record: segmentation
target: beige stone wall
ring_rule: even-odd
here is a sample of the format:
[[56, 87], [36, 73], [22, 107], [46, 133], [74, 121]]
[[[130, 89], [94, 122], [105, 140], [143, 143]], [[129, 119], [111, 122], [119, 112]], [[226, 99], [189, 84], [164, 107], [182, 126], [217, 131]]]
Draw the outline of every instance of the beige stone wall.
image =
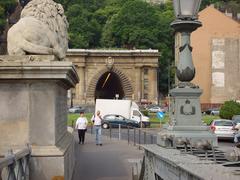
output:
[[[192, 81], [203, 89], [203, 93], [201, 97], [201, 103], [222, 103], [226, 100], [231, 99], [231, 98], [239, 96], [239, 87], [238, 90], [234, 84], [238, 83], [237, 82], [236, 77], [239, 77], [239, 71], [235, 68], [239, 68], [239, 60], [240, 62], [239, 51], [240, 27], [239, 23], [230, 18], [226, 16], [222, 13], [212, 7], [208, 7], [199, 13], [199, 20], [202, 22], [203, 26], [192, 33], [191, 41], [193, 48], [193, 59], [196, 70], [196, 74], [195, 79]], [[213, 39], [223, 39], [225, 42], [223, 49], [225, 66], [224, 69], [213, 69], [212, 57], [213, 58], [212, 54], [215, 47], [213, 45]], [[221, 71], [225, 73], [224, 87], [218, 87], [216, 88], [213, 84], [212, 74], [215, 72], [221, 72]], [[232, 78], [233, 75], [236, 78]]]
[[[123, 83], [122, 83], [125, 94], [127, 99], [132, 99], [138, 102], [142, 100], [144, 91], [143, 86], [142, 78], [143, 74], [143, 68], [149, 68], [149, 93], [147, 101], [155, 103], [157, 102], [157, 74], [158, 60], [159, 54], [157, 50], [84, 50], [76, 49], [74, 50], [69, 50], [67, 54], [67, 59], [72, 62], [76, 65], [78, 74], [80, 78], [80, 83], [76, 85], [74, 100], [74, 105], [90, 104], [94, 104], [95, 100], [95, 92], [96, 84], [98, 80], [104, 73], [108, 71], [109, 66], [113, 68], [113, 72], [117, 74]], [[113, 64], [108, 64], [108, 60], [109, 56], [113, 62]]]

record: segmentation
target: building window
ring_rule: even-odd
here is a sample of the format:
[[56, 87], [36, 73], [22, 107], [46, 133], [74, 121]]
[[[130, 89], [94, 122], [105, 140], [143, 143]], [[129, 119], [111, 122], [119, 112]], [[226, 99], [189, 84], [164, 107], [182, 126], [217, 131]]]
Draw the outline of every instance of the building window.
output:
[[144, 75], [148, 75], [148, 69], [146, 68], [144, 68]]
[[148, 79], [144, 79], [144, 91], [147, 91], [148, 89], [149, 84]]

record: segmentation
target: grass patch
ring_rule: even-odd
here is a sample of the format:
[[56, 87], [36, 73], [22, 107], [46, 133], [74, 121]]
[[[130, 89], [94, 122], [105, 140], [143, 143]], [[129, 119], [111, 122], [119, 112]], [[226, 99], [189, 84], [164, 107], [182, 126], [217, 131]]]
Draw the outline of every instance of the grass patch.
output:
[[161, 118], [161, 123], [160, 124], [160, 120], [158, 117], [157, 119], [156, 113], [149, 113], [149, 116], [151, 124], [150, 127], [153, 128], [158, 128], [163, 124], [164, 124], [169, 121], [169, 116], [167, 112], [162, 120]]
[[207, 124], [208, 125], [210, 125], [213, 120], [221, 118], [219, 116], [207, 115], [203, 115], [202, 118], [203, 122]]
[[[156, 113], [149, 113], [149, 116], [151, 124], [151, 128], [155, 128], [160, 127], [160, 120], [157, 118]], [[68, 116], [68, 123], [67, 121], [68, 126], [73, 126], [71, 125], [75, 126], [75, 123], [78, 117], [79, 117], [79, 113], [69, 113]], [[88, 119], [89, 123], [90, 126], [91, 122], [91, 118], [93, 114], [94, 113], [86, 113], [84, 114], [87, 119]], [[167, 113], [164, 118], [161, 122], [163, 124], [165, 124], [167, 121], [168, 123], [169, 117]]]
[[[157, 118], [156, 113], [149, 113], [149, 116], [151, 124], [151, 128], [156, 128], [160, 127], [160, 120]], [[69, 113], [68, 116], [68, 126], [72, 126], [73, 124], [75, 127], [75, 123], [77, 119], [79, 116], [78, 112], [77, 114], [73, 113]], [[221, 117], [217, 116], [207, 115], [203, 115], [202, 118], [204, 123], [207, 123], [205, 124], [210, 125], [213, 120], [215, 119], [219, 119]], [[166, 113], [164, 118], [165, 119], [161, 120], [161, 124], [164, 124], [169, 121], [169, 117], [168, 113]], [[91, 118], [93, 114], [94, 113], [85, 113], [85, 115], [89, 122], [89, 126], [91, 123]]]
[[[73, 126], [71, 125], [75, 126], [75, 123], [78, 117], [80, 116], [79, 113], [69, 113], [68, 116], [68, 121], [67, 122], [68, 126]], [[84, 115], [87, 119], [89, 122], [90, 124], [91, 122], [91, 120], [93, 113], [85, 113]]]

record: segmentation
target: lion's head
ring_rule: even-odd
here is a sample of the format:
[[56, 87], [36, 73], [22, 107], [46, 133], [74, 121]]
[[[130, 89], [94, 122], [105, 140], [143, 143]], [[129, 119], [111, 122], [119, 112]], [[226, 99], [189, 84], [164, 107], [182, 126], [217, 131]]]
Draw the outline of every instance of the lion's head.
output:
[[28, 17], [33, 17], [39, 20], [47, 25], [51, 31], [55, 32], [57, 35], [59, 43], [64, 50], [67, 51], [68, 47], [68, 33], [67, 35], [68, 23], [66, 17], [64, 14], [64, 10], [61, 4], [56, 3], [52, 0], [32, 0], [25, 6], [21, 13], [21, 18]]

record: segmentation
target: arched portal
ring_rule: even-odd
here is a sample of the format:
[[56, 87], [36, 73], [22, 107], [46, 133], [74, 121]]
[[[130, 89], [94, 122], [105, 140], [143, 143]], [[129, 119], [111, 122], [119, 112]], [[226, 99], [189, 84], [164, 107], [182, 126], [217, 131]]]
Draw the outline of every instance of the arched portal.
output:
[[96, 98], [107, 99], [114, 99], [118, 94], [118, 98], [121, 99], [125, 97], [123, 86], [121, 82], [120, 77], [115, 72], [111, 71], [108, 71], [103, 74], [102, 75], [99, 79], [96, 86], [95, 95], [95, 100]]
[[[95, 75], [92, 77], [87, 90], [86, 95], [87, 98], [89, 102], [94, 102], [97, 96], [96, 95], [97, 85], [101, 78], [104, 79], [104, 73], [105, 74], [108, 74], [108, 72], [111, 72], [114, 78], [116, 76], [115, 81], [120, 83], [118, 83], [118, 87], [119, 85], [123, 88], [116, 88], [118, 89], [122, 89], [123, 91], [121, 98], [123, 97], [125, 99], [132, 99], [133, 89], [132, 85], [129, 79], [126, 75], [125, 73], [124, 73], [120, 70], [114, 67], [110, 70], [107, 68], [103, 68], [100, 70], [95, 72]], [[115, 84], [117, 83], [113, 83], [113, 85]], [[106, 76], [108, 75], [105, 75]], [[115, 98], [115, 95], [114, 96]]]

